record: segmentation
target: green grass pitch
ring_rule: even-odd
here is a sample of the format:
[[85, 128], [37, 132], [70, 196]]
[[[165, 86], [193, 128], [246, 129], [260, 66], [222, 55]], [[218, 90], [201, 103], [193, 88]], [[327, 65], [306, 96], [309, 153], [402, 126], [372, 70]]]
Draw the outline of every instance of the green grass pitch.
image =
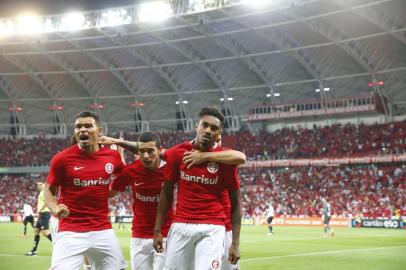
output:
[[[267, 236], [267, 228], [262, 226], [244, 226], [241, 235], [241, 270], [266, 270], [270, 269], [285, 270], [338, 270], [345, 269], [368, 270], [401, 270], [406, 269], [406, 230], [386, 229], [358, 229], [342, 228], [336, 229], [336, 237], [322, 238], [322, 228], [290, 227], [274, 227], [275, 235]], [[45, 270], [49, 268], [51, 256], [51, 244], [46, 238], [41, 237], [38, 256], [28, 257], [23, 255], [32, 248], [33, 232], [31, 228], [28, 229], [28, 235], [25, 239], [21, 236], [22, 224], [12, 224], [1, 223], [0, 228], [0, 270]], [[120, 241], [125, 258], [129, 261], [129, 252], [130, 230], [115, 230]]]

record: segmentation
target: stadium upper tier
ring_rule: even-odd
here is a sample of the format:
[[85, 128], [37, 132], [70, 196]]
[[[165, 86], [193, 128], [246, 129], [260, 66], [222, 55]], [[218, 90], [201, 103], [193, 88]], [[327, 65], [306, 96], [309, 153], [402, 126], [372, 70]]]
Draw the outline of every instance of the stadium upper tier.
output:
[[[16, 19], [0, 18], [0, 134], [10, 134], [12, 127], [17, 127], [14, 132], [31, 135], [60, 133], [72, 127], [73, 118], [80, 110], [97, 110], [110, 132], [135, 131], [136, 122], [153, 130], [176, 130], [177, 116], [184, 119], [194, 119], [197, 108], [213, 104], [224, 109], [227, 116], [237, 122], [245, 120], [250, 107], [268, 103], [280, 104], [299, 101], [360, 95], [372, 92], [387, 97], [393, 115], [405, 113], [406, 94], [404, 90], [406, 74], [406, 2], [402, 0], [259, 0], [255, 1], [201, 0], [190, 1], [172, 0], [171, 14], [164, 22], [146, 22], [139, 18], [140, 7], [127, 7], [83, 13], [42, 17], [44, 23], [48, 22], [48, 32], [29, 35], [39, 25], [32, 17]], [[367, 86], [372, 82], [383, 81], [383, 85]], [[254, 3], [263, 3], [262, 7], [252, 7]], [[72, 27], [81, 23], [87, 27]], [[16, 29], [17, 35], [7, 35]]]
[[[289, 159], [327, 157], [347, 157], [388, 154], [400, 154], [406, 152], [406, 122], [394, 122], [389, 124], [377, 125], [355, 125], [351, 124], [343, 125], [339, 124], [311, 129], [291, 129], [287, 128], [270, 133], [261, 132], [257, 136], [243, 130], [235, 135], [224, 136], [225, 144], [235, 142], [235, 149], [244, 152], [249, 160]], [[39, 166], [48, 164], [53, 155], [69, 145], [70, 138], [60, 139], [47, 139], [42, 137], [27, 139], [20, 139], [4, 138], [0, 139], [0, 147], [3, 153], [0, 158], [0, 167]], [[172, 132], [160, 133], [163, 148], [167, 148], [193, 138], [194, 133]], [[137, 141], [138, 134], [124, 133], [124, 139], [132, 141]], [[133, 155], [126, 153], [126, 158], [129, 162], [133, 160]]]

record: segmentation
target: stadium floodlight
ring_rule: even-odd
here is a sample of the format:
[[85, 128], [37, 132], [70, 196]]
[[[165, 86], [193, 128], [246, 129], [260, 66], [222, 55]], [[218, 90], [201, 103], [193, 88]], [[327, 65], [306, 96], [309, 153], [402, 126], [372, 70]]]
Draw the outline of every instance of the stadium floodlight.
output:
[[266, 97], [270, 98], [271, 96], [271, 94], [266, 94]]
[[181, 103], [178, 101], [176, 101], [175, 104], [178, 105]]
[[172, 15], [173, 15], [173, 11], [171, 8], [169, 3], [161, 1], [155, 1], [151, 2], [145, 3], [139, 6], [137, 14], [138, 18], [139, 21], [143, 23], [146, 22], [159, 22], [164, 20], [168, 18]]
[[271, 3], [272, 0], [242, 0], [241, 3], [254, 8], [261, 8]]
[[34, 14], [32, 14], [26, 13], [28, 14], [20, 15], [17, 19], [17, 32], [18, 34], [29, 35], [36, 34], [44, 32], [44, 28], [40, 17]]
[[15, 26], [13, 22], [14, 21], [9, 20], [8, 21], [4, 21], [0, 22], [0, 37], [5, 36], [9, 36], [15, 34]]
[[81, 29], [84, 28], [85, 22], [85, 17], [82, 13], [76, 12], [72, 12], [65, 15], [61, 18], [61, 23], [60, 30], [65, 31], [76, 31]]
[[52, 32], [56, 31], [54, 24], [51, 18], [47, 18], [46, 20], [45, 18], [44, 25], [44, 31], [47, 32]]
[[322, 90], [326, 91], [330, 91], [330, 88], [327, 87]]
[[187, 104], [190, 103], [186, 100], [183, 100], [182, 102], [183, 104]]
[[314, 92], [318, 92], [316, 93], [320, 92], [320, 89], [319, 88], [314, 90], [316, 91]]
[[116, 9], [114, 10], [110, 10], [106, 11], [101, 14], [100, 26], [115, 26], [120, 25], [127, 24], [132, 22], [132, 18], [128, 14], [128, 12], [124, 9]]
[[227, 99], [228, 101], [232, 101], [235, 100], [231, 97], [228, 97]]
[[279, 97], [280, 95], [280, 93], [274, 93], [274, 94], [275, 97]]

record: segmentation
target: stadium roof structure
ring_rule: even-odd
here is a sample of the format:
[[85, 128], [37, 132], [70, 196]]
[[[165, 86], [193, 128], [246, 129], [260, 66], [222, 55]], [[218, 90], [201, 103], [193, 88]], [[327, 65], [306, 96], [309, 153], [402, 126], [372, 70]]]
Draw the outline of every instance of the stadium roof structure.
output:
[[[175, 15], [157, 23], [134, 21], [130, 18], [130, 23], [111, 25], [93, 25], [77, 31], [50, 31], [42, 34], [0, 36], [0, 134], [9, 134], [11, 114], [17, 116], [19, 124], [24, 125], [27, 134], [53, 133], [55, 118], [69, 126], [78, 112], [84, 110], [96, 110], [108, 125], [109, 131], [123, 131], [134, 130], [134, 121], [143, 120], [154, 130], [175, 128], [176, 114], [187, 119], [195, 118], [199, 108], [208, 105], [223, 108], [230, 117], [245, 119], [250, 107], [266, 103], [282, 103], [361, 95], [377, 91], [388, 98], [394, 115], [406, 113], [406, 0], [273, 0], [259, 8], [250, 7], [245, 1], [217, 0], [184, 1], [177, 0], [173, 6]], [[202, 3], [200, 9], [182, 6], [182, 2]], [[385, 84], [371, 89], [367, 84], [383, 80]], [[99, 15], [104, 11], [95, 11], [88, 14]], [[134, 7], [125, 7], [128, 15]], [[205, 9], [206, 2], [213, 6]], [[314, 91], [327, 88], [331, 91]]]

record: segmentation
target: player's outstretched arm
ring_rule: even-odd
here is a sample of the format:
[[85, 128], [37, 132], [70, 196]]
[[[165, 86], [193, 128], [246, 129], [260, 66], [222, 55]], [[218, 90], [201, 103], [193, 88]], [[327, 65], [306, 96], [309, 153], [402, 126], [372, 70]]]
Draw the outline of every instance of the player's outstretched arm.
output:
[[203, 152], [199, 150], [195, 150], [191, 151], [187, 151], [184, 153], [183, 162], [188, 164], [188, 169], [196, 165], [206, 162], [211, 161], [231, 165], [240, 165], [245, 164], [246, 160], [245, 154], [239, 151], [233, 150], [229, 150], [214, 152]]
[[236, 264], [240, 258], [240, 248], [239, 250], [241, 223], [242, 214], [241, 201], [241, 197], [240, 190], [239, 189], [235, 190], [228, 190], [231, 203], [231, 209], [232, 237], [232, 242], [229, 251], [229, 262], [232, 264]]
[[174, 183], [171, 181], [165, 181], [160, 196], [155, 224], [154, 231], [154, 236], [153, 245], [155, 250], [160, 253], [164, 251], [163, 243], [163, 239], [161, 231], [163, 225], [166, 219], [168, 211], [172, 205], [173, 199]]
[[47, 183], [46, 182], [44, 189], [44, 195], [45, 203], [51, 211], [52, 213], [56, 215], [60, 218], [64, 218], [69, 216], [70, 212], [67, 206], [63, 204], [57, 204], [57, 200], [55, 196], [56, 192], [56, 187], [51, 186]]
[[139, 153], [138, 152], [138, 143], [136, 142], [126, 141], [126, 140], [114, 138], [106, 136], [101, 136], [100, 138], [99, 136], [98, 143], [100, 144], [107, 145], [111, 145], [115, 144], [135, 154]]

